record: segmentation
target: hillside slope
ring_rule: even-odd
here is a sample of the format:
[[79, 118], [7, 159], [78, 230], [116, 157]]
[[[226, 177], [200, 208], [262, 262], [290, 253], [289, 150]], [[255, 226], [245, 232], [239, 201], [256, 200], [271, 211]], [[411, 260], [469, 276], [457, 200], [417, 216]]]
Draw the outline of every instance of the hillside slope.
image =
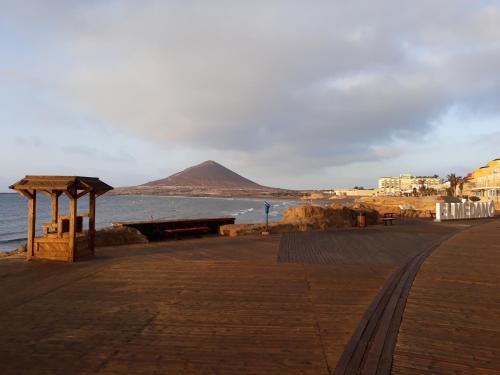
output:
[[188, 168], [180, 172], [174, 174], [166, 178], [153, 181], [140, 185], [147, 187], [193, 187], [235, 189], [266, 189], [266, 187], [260, 185], [236, 173], [214, 161], [210, 160]]

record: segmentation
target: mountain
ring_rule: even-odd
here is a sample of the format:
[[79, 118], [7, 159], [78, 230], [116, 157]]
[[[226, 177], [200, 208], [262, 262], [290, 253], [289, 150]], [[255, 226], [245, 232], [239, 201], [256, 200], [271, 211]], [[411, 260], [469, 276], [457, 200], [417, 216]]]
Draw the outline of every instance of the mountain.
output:
[[149, 182], [140, 186], [147, 187], [185, 187], [208, 188], [231, 189], [270, 189], [254, 182], [236, 173], [214, 161], [210, 160], [181, 171], [166, 178]]
[[230, 197], [274, 199], [278, 198], [285, 199], [296, 199], [303, 195], [302, 192], [291, 190], [268, 187], [260, 185], [236, 173], [214, 161], [210, 160], [186, 169], [163, 179], [152, 181], [138, 186], [120, 187], [116, 188], [108, 194], [117, 195], [141, 195], [174, 196], [215, 197]]

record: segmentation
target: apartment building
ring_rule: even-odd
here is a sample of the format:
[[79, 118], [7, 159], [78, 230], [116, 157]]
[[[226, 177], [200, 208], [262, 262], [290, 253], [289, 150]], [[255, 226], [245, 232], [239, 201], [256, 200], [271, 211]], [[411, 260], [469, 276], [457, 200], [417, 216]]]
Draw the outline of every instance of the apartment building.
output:
[[500, 198], [500, 157], [487, 163], [487, 165], [480, 167], [472, 172], [466, 177], [467, 181], [464, 185], [464, 194], [475, 195], [485, 199], [490, 199], [498, 201]]
[[412, 195], [414, 188], [418, 192], [422, 184], [428, 189], [433, 189], [437, 192], [441, 192], [446, 189], [446, 184], [437, 176], [414, 176], [410, 174], [402, 174], [397, 177], [379, 177], [377, 195], [392, 195], [396, 196], [405, 195]]

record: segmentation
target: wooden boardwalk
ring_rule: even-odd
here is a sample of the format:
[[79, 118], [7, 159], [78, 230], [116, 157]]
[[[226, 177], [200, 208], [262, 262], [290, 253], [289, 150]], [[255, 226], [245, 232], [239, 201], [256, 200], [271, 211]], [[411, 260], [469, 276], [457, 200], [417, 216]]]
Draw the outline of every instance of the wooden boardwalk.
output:
[[66, 264], [6, 259], [0, 260], [0, 374], [310, 374], [328, 374], [336, 362], [363, 313], [393, 268], [362, 265], [316, 265], [280, 264], [276, 262], [279, 237], [264, 238], [209, 238], [99, 250], [94, 261]]
[[500, 220], [495, 220], [487, 224], [473, 227], [458, 234], [438, 248], [425, 262], [417, 276], [409, 296], [400, 329], [395, 352], [392, 374], [476, 374], [500, 374]]
[[362, 230], [347, 230], [343, 231], [290, 233], [282, 236], [278, 260], [284, 262], [315, 264], [352, 264], [391, 265], [396, 267], [368, 308], [346, 346], [333, 371], [334, 375], [359, 374], [389, 374], [391, 370], [393, 353], [399, 328], [407, 297], [413, 281], [420, 266], [432, 251], [455, 231], [452, 226], [437, 226], [433, 223], [425, 223], [419, 222], [419, 226], [405, 225], [398, 228], [373, 228]]
[[395, 230], [383, 230], [375, 229], [335, 231], [295, 232], [283, 234], [277, 261], [288, 263], [321, 264], [363, 264], [396, 266], [404, 264], [417, 255], [441, 242], [449, 231], [425, 232], [418, 232]]
[[[376, 227], [365, 231], [337, 232], [338, 237], [346, 236], [343, 242], [333, 242], [331, 234], [319, 233], [303, 242], [298, 235], [294, 240], [328, 255], [298, 257], [296, 250], [280, 243], [280, 237], [208, 238], [99, 249], [94, 260], [72, 264], [26, 261], [14, 258], [0, 259], [0, 374], [326, 374], [331, 374], [366, 316], [366, 312], [380, 294], [390, 301], [399, 284], [397, 274], [409, 260], [416, 259], [439, 240], [457, 230], [457, 226], [425, 223], [407, 224], [390, 227]], [[401, 369], [405, 354], [405, 335], [400, 335], [394, 369]], [[399, 245], [388, 252], [380, 243], [396, 238]], [[295, 254], [295, 258], [283, 258], [283, 251]], [[365, 246], [373, 241], [378, 241], [376, 247]], [[328, 245], [328, 239], [332, 241], [333, 253]], [[313, 244], [314, 238], [323, 245]], [[400, 308], [397, 297], [394, 306]]]
[[391, 373], [394, 350], [398, 333], [408, 294], [421, 265], [432, 252], [437, 245], [427, 248], [408, 260], [405, 264], [394, 271], [390, 276], [365, 313], [338, 362], [334, 371], [335, 375], [357, 374], [368, 375], [382, 375]]

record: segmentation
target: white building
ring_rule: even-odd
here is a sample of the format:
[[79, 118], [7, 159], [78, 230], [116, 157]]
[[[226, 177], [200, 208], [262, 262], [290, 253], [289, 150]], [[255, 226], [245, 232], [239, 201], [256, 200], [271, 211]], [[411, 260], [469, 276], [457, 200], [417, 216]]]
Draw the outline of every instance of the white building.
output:
[[412, 195], [414, 191], [419, 192], [422, 185], [427, 189], [432, 189], [441, 194], [446, 189], [446, 185], [438, 176], [414, 176], [410, 174], [402, 174], [397, 177], [379, 177], [377, 195], [390, 195], [394, 196], [407, 195]]
[[376, 194], [376, 190], [374, 189], [336, 189], [335, 191], [335, 195], [338, 196], [372, 196]]

